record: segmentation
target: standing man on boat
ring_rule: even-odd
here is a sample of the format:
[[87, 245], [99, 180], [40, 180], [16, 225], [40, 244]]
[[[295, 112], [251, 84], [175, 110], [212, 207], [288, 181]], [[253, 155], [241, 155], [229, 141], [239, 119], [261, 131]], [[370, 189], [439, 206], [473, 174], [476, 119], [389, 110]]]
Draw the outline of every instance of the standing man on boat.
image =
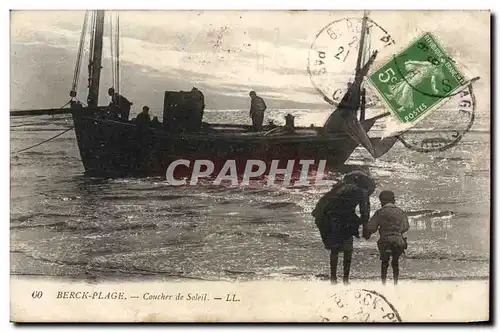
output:
[[263, 99], [257, 95], [255, 91], [250, 91], [249, 95], [251, 98], [251, 103], [250, 112], [249, 114], [252, 120], [252, 123], [254, 131], [261, 131], [264, 118], [264, 113], [267, 108], [267, 107]]
[[196, 131], [200, 129], [202, 125], [203, 118], [205, 106], [204, 98], [204, 94], [198, 89], [194, 86], [191, 91], [191, 110], [192, 112], [196, 112], [196, 117], [195, 117], [190, 129]]
[[114, 88], [108, 88], [108, 94], [111, 98], [111, 101], [109, 105], [112, 109], [112, 111], [116, 117], [123, 121], [128, 121], [131, 107], [133, 103], [123, 96], [115, 92]]
[[141, 113], [138, 114], [135, 121], [136, 126], [140, 129], [148, 128], [150, 125], [151, 121], [149, 113], [149, 108], [148, 106], [144, 106]]
[[[359, 226], [367, 223], [370, 215], [370, 205], [369, 198], [375, 189], [375, 183], [367, 173], [360, 171], [352, 171], [345, 175], [341, 182], [334, 185], [332, 189], [319, 200], [312, 214], [315, 218], [315, 222], [319, 230], [324, 245], [326, 249], [330, 250], [330, 279], [332, 283], [337, 283], [337, 269], [339, 252], [343, 252], [343, 283], [348, 284], [353, 248], [353, 236], [359, 238]], [[355, 212], [356, 206], [359, 206], [360, 216], [359, 218]]]
[[368, 240], [372, 234], [379, 230], [380, 238], [377, 243], [379, 249], [381, 264], [381, 279], [383, 284], [386, 284], [387, 273], [390, 259], [392, 255], [392, 260], [391, 264], [393, 271], [393, 279], [395, 286], [398, 282], [399, 274], [399, 258], [407, 247], [407, 242], [403, 234], [409, 230], [409, 225], [406, 213], [395, 205], [395, 194], [391, 191], [382, 191], [379, 196], [380, 202], [382, 207], [378, 210], [375, 213], [366, 225], [363, 231], [363, 237]]

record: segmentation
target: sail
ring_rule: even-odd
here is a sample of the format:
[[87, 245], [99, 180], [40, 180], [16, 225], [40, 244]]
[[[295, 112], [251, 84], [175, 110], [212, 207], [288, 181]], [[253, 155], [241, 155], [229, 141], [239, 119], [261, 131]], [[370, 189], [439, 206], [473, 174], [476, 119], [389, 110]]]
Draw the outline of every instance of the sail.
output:
[[388, 152], [397, 141], [398, 139], [396, 136], [384, 138], [372, 138], [368, 137], [367, 132], [367, 128], [370, 128], [376, 120], [374, 119], [370, 119], [361, 124], [357, 118], [354, 113], [348, 113], [345, 119], [343, 127], [344, 131], [354, 140], [360, 145], [364, 147], [374, 158], [378, 158]]
[[[369, 30], [366, 26], [366, 15], [363, 20], [363, 24], [358, 60], [354, 82], [350, 84], [346, 93], [336, 109], [330, 116], [325, 123], [324, 127], [326, 131], [331, 133], [340, 132], [345, 132], [356, 142], [367, 150], [374, 158], [378, 158], [390, 150], [397, 140], [397, 137], [377, 138], [370, 138], [367, 133], [376, 120], [375, 118], [364, 121], [361, 123], [356, 114], [361, 107], [364, 111], [365, 104], [361, 105], [361, 96], [365, 97], [364, 92], [361, 87], [371, 65], [377, 54], [376, 50], [371, 54], [371, 47]], [[364, 119], [364, 113], [361, 117]]]

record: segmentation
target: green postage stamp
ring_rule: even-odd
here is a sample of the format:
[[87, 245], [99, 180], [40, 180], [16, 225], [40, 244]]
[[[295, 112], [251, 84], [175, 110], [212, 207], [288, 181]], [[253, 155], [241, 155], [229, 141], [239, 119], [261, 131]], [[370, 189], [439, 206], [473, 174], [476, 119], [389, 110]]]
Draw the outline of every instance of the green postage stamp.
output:
[[425, 33], [397, 55], [370, 75], [367, 79], [374, 87], [390, 110], [401, 123], [412, 124], [416, 123], [432, 110], [436, 108], [461, 87], [466, 84], [466, 79], [455, 63], [445, 52], [431, 33]]

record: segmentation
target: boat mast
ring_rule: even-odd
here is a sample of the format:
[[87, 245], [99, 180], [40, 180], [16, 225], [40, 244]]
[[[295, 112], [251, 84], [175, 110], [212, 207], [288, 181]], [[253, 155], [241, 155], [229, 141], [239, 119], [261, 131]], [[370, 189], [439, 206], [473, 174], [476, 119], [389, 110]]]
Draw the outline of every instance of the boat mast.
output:
[[365, 47], [365, 43], [366, 27], [368, 16], [366, 10], [363, 17], [362, 22], [360, 41], [357, 60], [356, 66], [355, 77], [358, 78], [362, 64], [362, 61], [364, 57]]
[[[366, 34], [368, 31], [366, 25], [368, 17], [367, 16], [367, 12], [365, 11], [362, 21], [361, 34], [360, 39], [360, 43], [358, 53], [355, 76], [357, 81], [362, 79], [360, 76], [359, 78], [361, 67], [366, 62], [366, 58], [369, 57], [369, 54], [366, 54], [365, 43], [366, 38]], [[364, 122], [365, 118], [366, 92], [364, 88], [361, 88], [360, 95], [360, 109], [359, 120]]]
[[95, 30], [90, 33], [94, 33], [91, 37], [93, 41], [93, 49], [90, 50], [92, 57], [89, 63], [89, 92], [87, 100], [88, 107], [93, 108], [99, 107], [98, 106], [99, 89], [102, 59], [103, 38], [104, 24], [104, 10], [96, 10], [94, 15], [95, 19], [93, 26], [95, 26]]

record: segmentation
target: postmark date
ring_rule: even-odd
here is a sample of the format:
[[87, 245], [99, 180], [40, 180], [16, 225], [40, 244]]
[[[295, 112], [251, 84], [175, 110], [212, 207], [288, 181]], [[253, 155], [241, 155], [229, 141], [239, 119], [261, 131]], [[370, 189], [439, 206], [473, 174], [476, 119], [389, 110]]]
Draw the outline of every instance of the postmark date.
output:
[[346, 290], [336, 293], [332, 296], [333, 304], [322, 317], [322, 320], [326, 322], [400, 322], [401, 318], [392, 304], [390, 304], [386, 298], [377, 292], [363, 289]]

